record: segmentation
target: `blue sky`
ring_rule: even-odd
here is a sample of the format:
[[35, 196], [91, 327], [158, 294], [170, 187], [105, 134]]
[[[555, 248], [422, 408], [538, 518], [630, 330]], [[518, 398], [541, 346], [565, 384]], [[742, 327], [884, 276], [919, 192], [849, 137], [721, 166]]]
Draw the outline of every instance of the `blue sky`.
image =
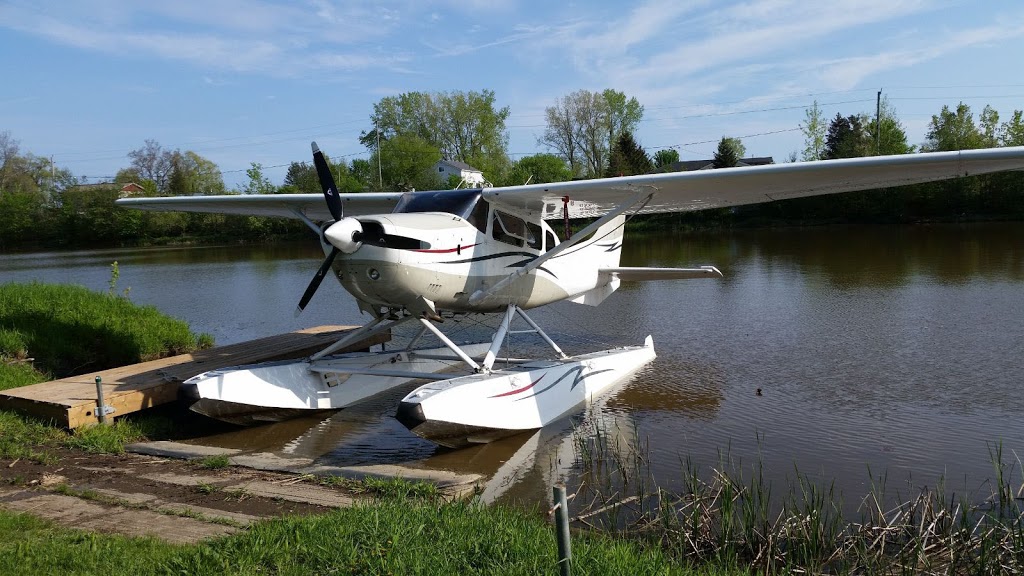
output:
[[643, 2], [397, 1], [356, 2], [323, 0], [284, 2], [228, 0], [137, 2], [125, 0], [34, 1], [0, 0], [0, 131], [8, 131], [25, 152], [47, 157], [90, 181], [107, 178], [129, 164], [126, 154], [152, 138], [168, 149], [193, 150], [218, 164], [230, 189], [244, 181], [249, 162], [260, 162], [273, 182], [280, 183], [288, 162], [309, 160], [309, 140], [316, 140], [331, 158], [367, 156], [356, 138], [368, 127], [372, 105], [382, 97], [408, 91], [495, 90], [499, 106], [510, 106], [509, 149], [513, 157], [545, 151], [536, 141], [544, 128], [544, 108], [572, 90], [614, 88], [638, 99], [646, 110], [636, 137], [650, 151], [675, 146], [683, 159], [709, 158], [721, 136], [741, 137], [750, 156], [772, 155], [778, 162], [804, 147], [799, 127], [806, 106], [817, 100], [828, 117], [874, 111], [877, 89], [890, 100], [914, 144], [923, 141], [929, 119], [945, 104], [968, 103], [976, 114], [989, 103], [1005, 118], [1024, 105], [1024, 5], [1018, 1], [916, 0], [748, 0], [744, 2], [661, 0]]

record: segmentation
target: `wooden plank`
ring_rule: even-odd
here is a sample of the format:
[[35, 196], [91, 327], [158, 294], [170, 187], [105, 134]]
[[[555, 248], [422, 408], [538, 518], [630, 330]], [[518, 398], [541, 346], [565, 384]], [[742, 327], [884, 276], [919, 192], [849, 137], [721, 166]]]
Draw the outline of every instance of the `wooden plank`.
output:
[[[101, 377], [106, 404], [115, 408], [114, 417], [157, 405], [175, 401], [180, 382], [205, 371], [232, 366], [308, 356], [340, 339], [344, 333], [355, 328], [348, 326], [320, 326], [293, 332], [209, 349], [75, 376], [0, 392], [0, 406], [52, 420], [64, 427], [73, 429], [84, 424], [97, 422], [95, 377]], [[390, 333], [385, 333], [364, 339], [342, 351], [361, 350], [390, 340]]]

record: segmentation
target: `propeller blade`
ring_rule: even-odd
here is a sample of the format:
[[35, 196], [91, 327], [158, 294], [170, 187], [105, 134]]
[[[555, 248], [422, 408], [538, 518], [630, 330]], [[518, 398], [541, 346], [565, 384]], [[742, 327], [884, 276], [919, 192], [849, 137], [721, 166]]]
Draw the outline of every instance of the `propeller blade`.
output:
[[317, 290], [332, 264], [335, 258], [340, 251], [336, 248], [332, 248], [331, 252], [327, 256], [308, 286], [300, 300], [295, 315], [298, 316], [303, 310]]
[[315, 142], [311, 142], [314, 164], [325, 198], [328, 208], [334, 220], [339, 222], [343, 217], [343, 208], [341, 200], [338, 194], [335, 182], [325, 158]]

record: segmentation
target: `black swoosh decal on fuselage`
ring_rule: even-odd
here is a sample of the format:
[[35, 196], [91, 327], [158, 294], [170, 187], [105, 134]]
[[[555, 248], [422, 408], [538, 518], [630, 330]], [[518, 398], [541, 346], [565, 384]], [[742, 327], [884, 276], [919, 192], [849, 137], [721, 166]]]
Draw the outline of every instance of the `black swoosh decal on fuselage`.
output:
[[[526, 256], [527, 258], [518, 262], [506, 265], [506, 267], [513, 268], [520, 268], [539, 257], [535, 254], [521, 251], [515, 251], [513, 252], [505, 252], [483, 256], [459, 260], [439, 261], [433, 264], [453, 264], [472, 263], [506, 257], [517, 256]], [[557, 276], [541, 265], [538, 270], [545, 272], [557, 280]]]

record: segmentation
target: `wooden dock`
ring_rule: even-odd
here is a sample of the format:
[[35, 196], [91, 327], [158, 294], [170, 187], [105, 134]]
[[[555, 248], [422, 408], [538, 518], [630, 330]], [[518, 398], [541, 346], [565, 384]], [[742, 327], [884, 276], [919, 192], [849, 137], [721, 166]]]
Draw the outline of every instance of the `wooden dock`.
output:
[[[71, 429], [97, 421], [96, 376], [102, 377], [105, 404], [114, 408], [114, 417], [177, 400], [179, 383], [207, 370], [231, 366], [308, 356], [340, 339], [345, 332], [356, 328], [351, 326], [321, 326], [312, 328], [160, 359], [8, 390], [0, 392], [0, 408], [6, 408], [52, 420], [58, 425]], [[390, 333], [385, 333], [359, 342], [339, 352], [359, 350], [390, 340]]]

